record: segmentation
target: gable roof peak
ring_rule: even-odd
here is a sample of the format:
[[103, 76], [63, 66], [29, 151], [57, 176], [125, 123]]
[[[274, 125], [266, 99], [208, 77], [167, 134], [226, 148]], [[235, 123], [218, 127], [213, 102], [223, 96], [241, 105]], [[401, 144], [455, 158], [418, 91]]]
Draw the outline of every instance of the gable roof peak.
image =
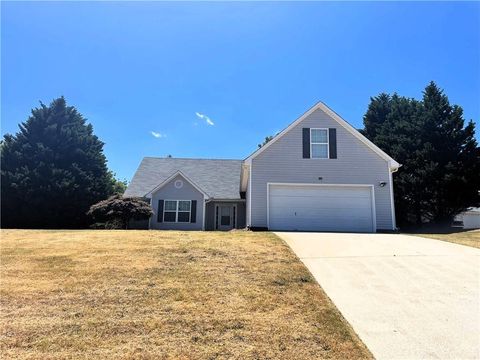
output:
[[320, 101], [313, 106], [298, 118], [276, 135], [270, 141], [260, 148], [258, 149], [245, 159], [245, 163], [250, 163], [252, 159], [253, 159], [260, 154], [284, 135], [314, 112], [317, 110], [321, 110], [329, 116], [341, 126], [361, 141], [368, 147], [387, 162], [391, 171], [396, 171], [401, 165], [372, 142], [363, 135], [339, 115], [325, 104], [324, 102]]

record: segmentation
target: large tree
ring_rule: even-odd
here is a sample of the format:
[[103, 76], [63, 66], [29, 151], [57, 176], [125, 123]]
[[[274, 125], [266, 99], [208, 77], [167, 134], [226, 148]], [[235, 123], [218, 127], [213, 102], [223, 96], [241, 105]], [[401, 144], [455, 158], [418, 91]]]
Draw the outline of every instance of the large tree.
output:
[[67, 106], [65, 99], [61, 96], [48, 106], [40, 102], [40, 107], [33, 109], [29, 118], [19, 126], [19, 132], [14, 135], [6, 134], [1, 145], [1, 216], [3, 227], [38, 228], [80, 228], [88, 225], [87, 211], [91, 205], [110, 196], [114, 191], [115, 179], [107, 167], [106, 158], [103, 152], [103, 144], [93, 133], [92, 124], [87, 124], [84, 117], [72, 106]]
[[447, 223], [457, 214], [470, 206], [478, 205], [480, 201], [480, 150], [475, 139], [475, 126], [473, 121], [465, 122], [462, 109], [456, 105], [451, 105], [446, 95], [435, 83], [431, 82], [425, 89], [421, 101], [396, 95], [381, 94], [372, 98], [364, 118], [364, 134], [381, 148], [403, 165], [396, 175], [394, 183], [397, 218], [399, 225], [420, 224], [424, 222]]

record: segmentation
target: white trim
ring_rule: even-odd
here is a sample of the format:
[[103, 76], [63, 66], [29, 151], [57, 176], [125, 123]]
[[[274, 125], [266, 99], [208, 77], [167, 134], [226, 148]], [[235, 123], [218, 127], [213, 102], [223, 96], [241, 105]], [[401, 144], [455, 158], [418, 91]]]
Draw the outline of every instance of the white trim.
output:
[[198, 191], [204, 195], [202, 196], [209, 198], [209, 195], [207, 194], [197, 185], [179, 170], [172, 175], [154, 188], [144, 195], [145, 197], [149, 197], [153, 196], [153, 194], [172, 181], [175, 177], [179, 175], [181, 176], [188, 182]]
[[394, 198], [393, 181], [393, 171], [389, 170], [389, 177], [390, 197], [391, 206], [392, 226], [392, 230], [396, 230], [396, 219], [394, 202]]
[[375, 192], [374, 185], [370, 184], [328, 184], [306, 183], [287, 183], [271, 182], [267, 182], [267, 228], [270, 229], [270, 214], [269, 207], [270, 187], [271, 185], [288, 186], [296, 187], [299, 186], [306, 186], [329, 187], [366, 187], [370, 188], [371, 192], [372, 216], [372, 226], [373, 232], [377, 232], [376, 215]]
[[248, 191], [247, 213], [247, 227], [251, 227], [252, 225], [252, 220], [251, 211], [252, 203], [251, 205], [252, 199], [252, 167], [253, 169], [252, 163], [249, 167], [249, 175], [247, 191]]
[[[310, 159], [320, 159], [318, 160], [330, 159], [329, 144], [329, 129], [327, 128], [310, 128]], [[313, 143], [312, 140], [312, 130], [322, 130], [326, 131], [327, 141], [326, 143]], [[313, 144], [320, 145], [327, 145], [327, 157], [324, 158], [320, 157], [313, 157], [313, 149], [312, 145], [315, 145]]]
[[271, 183], [267, 182], [267, 229], [271, 228], [270, 227], [270, 200], [269, 202], [270, 196], [270, 185], [273, 184], [275, 185], [275, 183]]
[[371, 194], [372, 210], [373, 228], [373, 232], [375, 233], [377, 232], [376, 213], [375, 193], [375, 190], [374, 185], [370, 185], [371, 189]]
[[[162, 222], [167, 224], [171, 223], [175, 223], [182, 224], [191, 223], [192, 202], [192, 200], [178, 199], [163, 199], [164, 203], [162, 215]], [[180, 222], [178, 220], [178, 216], [179, 212], [186, 213], [187, 211], [180, 211], [179, 208], [179, 202], [181, 201], [185, 201], [190, 203], [190, 209], [188, 212], [189, 214], [189, 220]], [[175, 221], [165, 221], [165, 212], [174, 212], [171, 210], [165, 210], [165, 204], [167, 201], [174, 202], [176, 202], [175, 219]], [[158, 210], [157, 208], [157, 212], [158, 214]]]
[[[214, 231], [220, 231], [222, 230], [217, 228], [218, 218], [219, 212], [217, 212], [217, 208], [221, 206], [227, 206], [223, 203], [215, 203], [214, 216]], [[231, 227], [233, 228], [231, 229], [236, 229], [238, 226], [238, 211], [237, 204], [235, 203], [233, 203], [231, 204], [232, 208], [235, 208], [235, 225]]]
[[361, 141], [382, 158], [387, 161], [390, 169], [398, 169], [401, 165], [382, 150], [361, 134], [353, 127], [332, 110], [325, 104], [321, 102], [319, 102], [311, 108], [278, 134], [273, 139], [250, 155], [245, 161], [248, 163], [264, 151], [302, 121], [318, 109], [323, 111], [353, 135]]
[[374, 185], [372, 184], [360, 184], [352, 183], [354, 184], [342, 183], [328, 183], [324, 184], [314, 183], [295, 183], [289, 182], [291, 183], [277, 182], [269, 182], [266, 184], [271, 185], [294, 186], [327, 186], [348, 187], [374, 187]]
[[176, 181], [175, 179], [174, 186], [177, 189], [181, 189], [183, 186], [184, 185], [183, 180], [179, 179], [177, 179]]

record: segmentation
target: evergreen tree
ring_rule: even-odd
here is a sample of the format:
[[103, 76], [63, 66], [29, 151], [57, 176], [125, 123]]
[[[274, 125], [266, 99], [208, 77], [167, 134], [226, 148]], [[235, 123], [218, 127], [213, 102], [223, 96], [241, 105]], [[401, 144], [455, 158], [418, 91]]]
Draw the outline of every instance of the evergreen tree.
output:
[[377, 132], [381, 130], [383, 125], [387, 118], [391, 110], [392, 100], [391, 96], [385, 93], [381, 93], [376, 97], [371, 99], [366, 115], [364, 117], [364, 125], [365, 129], [361, 132], [370, 136], [376, 138], [378, 134]]
[[263, 144], [258, 144], [258, 148], [260, 148], [267, 144], [269, 142], [275, 137], [273, 136], [266, 136], [263, 142], [261, 143]]
[[475, 126], [471, 120], [465, 127], [462, 110], [459, 106], [451, 106], [443, 92], [432, 82], [426, 87], [422, 101], [394, 95], [381, 94], [373, 98], [364, 117], [365, 128], [362, 132], [371, 140], [403, 165], [395, 176], [394, 184], [397, 221], [400, 226], [414, 223], [419, 225], [423, 222], [448, 223], [457, 214], [468, 207], [479, 203], [480, 177], [480, 152], [474, 136]]
[[480, 151], [475, 138], [475, 124], [470, 120], [466, 126], [463, 116], [463, 109], [456, 105], [450, 105], [448, 98], [436, 84], [432, 82], [425, 88], [420, 116], [420, 120], [424, 130], [424, 137], [423, 150], [420, 155], [425, 164], [425, 170], [426, 174], [424, 194], [426, 195], [423, 207], [424, 214], [428, 219], [438, 223], [450, 221], [454, 215], [464, 210], [469, 206], [478, 205], [479, 201], [480, 181]]
[[112, 194], [115, 180], [107, 168], [106, 159], [103, 153], [103, 144], [93, 133], [92, 127], [75, 108], [67, 105], [65, 99], [62, 97], [54, 100], [49, 107], [40, 102], [40, 108], [35, 108], [26, 122], [19, 125], [20, 130], [16, 135], [5, 134], [1, 147], [1, 215], [3, 227], [38, 228], [78, 228], [85, 227], [89, 221], [86, 213], [90, 206]]
[[116, 194], [123, 195], [126, 190], [128, 186], [128, 184], [127, 180], [121, 180], [117, 179], [114, 177], [115, 175], [113, 174], [113, 193]]

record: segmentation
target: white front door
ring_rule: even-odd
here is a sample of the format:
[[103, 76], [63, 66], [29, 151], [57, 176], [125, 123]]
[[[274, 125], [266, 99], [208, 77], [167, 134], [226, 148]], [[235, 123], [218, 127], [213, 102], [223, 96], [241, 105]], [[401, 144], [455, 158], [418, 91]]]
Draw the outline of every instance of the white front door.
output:
[[217, 208], [217, 229], [220, 230], [231, 230], [234, 226], [234, 205], [218, 205]]

